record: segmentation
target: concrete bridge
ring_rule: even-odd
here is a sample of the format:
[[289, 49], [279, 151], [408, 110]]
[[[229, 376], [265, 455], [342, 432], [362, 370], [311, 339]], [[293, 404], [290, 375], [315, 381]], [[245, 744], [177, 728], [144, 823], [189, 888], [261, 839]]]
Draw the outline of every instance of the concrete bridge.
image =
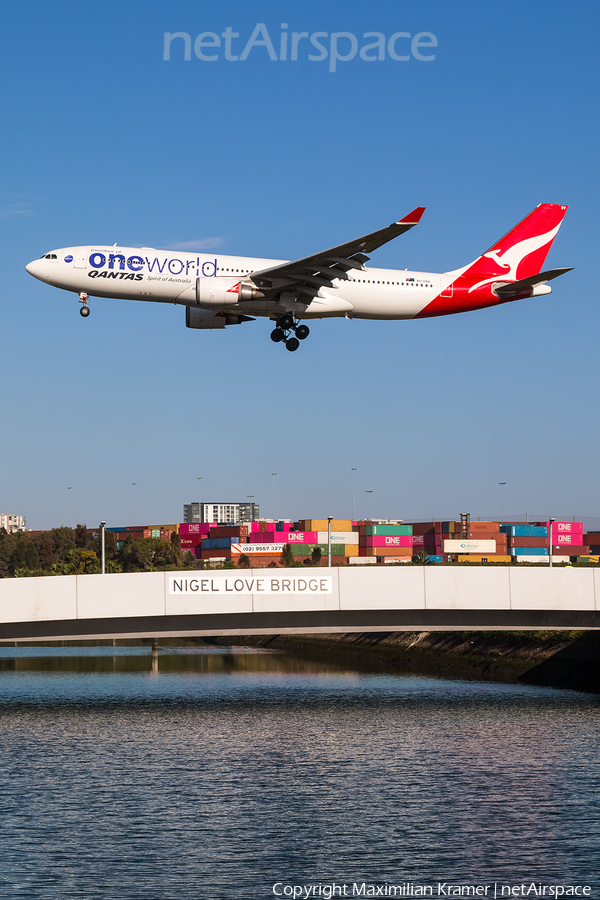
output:
[[0, 642], [19, 641], [290, 633], [550, 629], [600, 629], [600, 568], [572, 568], [465, 566], [405, 566], [384, 567], [303, 568], [64, 576], [0, 579]]

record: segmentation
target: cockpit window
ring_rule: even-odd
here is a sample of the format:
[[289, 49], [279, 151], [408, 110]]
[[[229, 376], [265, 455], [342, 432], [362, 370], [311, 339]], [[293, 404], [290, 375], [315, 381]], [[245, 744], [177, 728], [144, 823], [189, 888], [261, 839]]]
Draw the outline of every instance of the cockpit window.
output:
[[45, 259], [54, 260], [58, 259], [56, 254], [45, 254], [40, 257], [40, 259]]

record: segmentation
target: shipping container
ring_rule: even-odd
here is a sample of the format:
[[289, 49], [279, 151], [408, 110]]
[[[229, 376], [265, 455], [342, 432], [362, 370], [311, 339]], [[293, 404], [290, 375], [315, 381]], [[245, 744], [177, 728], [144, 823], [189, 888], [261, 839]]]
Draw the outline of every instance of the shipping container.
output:
[[315, 544], [319, 542], [319, 533], [314, 531], [289, 531], [286, 535], [286, 542], [291, 544], [294, 543], [299, 544]]
[[443, 548], [444, 552], [453, 554], [458, 553], [462, 554], [469, 553], [496, 553], [496, 540], [479, 540], [475, 539], [469, 540], [451, 539], [443, 541]]
[[510, 537], [509, 546], [515, 545], [522, 547], [548, 547], [548, 536], [538, 536], [532, 537], [528, 536], [518, 535], [519, 536]]
[[199, 534], [207, 537], [211, 528], [214, 527], [214, 523], [181, 523], [179, 526], [179, 535], [186, 535]]
[[[349, 544], [359, 544], [359, 536], [358, 532], [348, 531], [343, 532], [339, 531], [331, 531], [331, 542]], [[319, 543], [326, 543], [328, 540], [328, 531], [317, 532], [317, 539]]]
[[351, 565], [377, 565], [377, 557], [363, 557], [361, 556], [359, 557], [348, 558], [348, 563]]
[[229, 549], [232, 543], [238, 543], [240, 542], [233, 537], [222, 537], [218, 538], [205, 538], [202, 542], [202, 550]]
[[600, 562], [600, 555], [590, 555], [588, 556], [583, 556], [577, 557], [577, 562], [598, 563]]
[[567, 549], [569, 545], [581, 545], [588, 542], [584, 540], [583, 533], [555, 533], [553, 529], [552, 536], [552, 545], [565, 545], [565, 549]]
[[201, 535], [185, 535], [180, 537], [180, 544], [181, 548], [185, 550], [194, 548], [201, 545], [203, 539]]
[[413, 534], [412, 526], [407, 524], [366, 524], [363, 526], [359, 526], [360, 532], [368, 536], [409, 536]]
[[241, 536], [248, 537], [248, 526], [236, 525], [232, 526], [220, 526], [212, 527], [210, 531], [210, 538], [233, 537], [237, 540]]
[[196, 557], [205, 560], [225, 560], [231, 558], [231, 553], [226, 552], [222, 549], [200, 549], [200, 558], [196, 552]]
[[359, 548], [357, 544], [344, 544], [344, 555], [347, 557], [358, 557], [359, 553]]
[[381, 556], [376, 558], [380, 561], [385, 564], [404, 563], [404, 564], [412, 562], [412, 557], [408, 556]]
[[511, 547], [511, 554], [514, 556], [526, 555], [533, 556], [541, 556], [548, 555], [548, 548], [524, 547]]
[[500, 523], [488, 521], [475, 521], [471, 520], [469, 528], [471, 534], [477, 533], [477, 537], [482, 532], [492, 534], [500, 532]]
[[[514, 557], [513, 558], [514, 562], [523, 563], [523, 562], [530, 563], [539, 563], [548, 566], [549, 562], [549, 556], [531, 555], [519, 555]], [[570, 563], [570, 557], [562, 555], [553, 555], [552, 558], [553, 563], [559, 564], [564, 563]]]
[[[570, 534], [583, 534], [583, 522], [562, 522], [556, 521], [552, 523], [553, 536], [555, 533], [561, 534], [565, 533]], [[549, 527], [550, 522], [542, 522], [541, 525]]]
[[416, 523], [407, 523], [411, 526], [413, 534], [422, 534], [431, 532], [440, 535], [442, 531], [442, 522], [418, 522]]
[[590, 547], [587, 545], [573, 545], [555, 544], [554, 541], [552, 545], [553, 553], [567, 554], [571, 557], [577, 556], [590, 555]]
[[243, 553], [253, 558], [260, 555], [275, 555], [279, 558], [284, 545], [280, 543], [231, 543], [231, 551], [234, 556]]
[[459, 555], [457, 561], [460, 563], [478, 562], [479, 563], [483, 562], [498, 563], [504, 562], [507, 563], [511, 563], [512, 557], [508, 555], [496, 554], [491, 554], [487, 555], [483, 554], [470, 554], [468, 555]]
[[289, 532], [256, 532], [249, 535], [248, 540], [252, 543], [284, 543], [318, 543], [318, 532]]
[[412, 535], [389, 535], [387, 536], [367, 536], [363, 539], [361, 539], [361, 546], [372, 547], [405, 547], [412, 548]]
[[371, 547], [359, 548], [359, 555], [372, 556], [406, 556], [412, 558], [413, 550], [411, 546], [409, 547]]
[[[313, 520], [304, 520], [304, 527], [298, 529], [300, 530], [309, 531], [328, 531], [328, 519], [315, 519]], [[331, 531], [352, 531], [352, 520], [341, 520], [333, 519], [331, 522]]]
[[537, 526], [525, 524], [513, 525], [503, 524], [499, 527], [501, 531], [511, 536], [527, 536], [531, 537], [538, 536], [548, 536], [548, 529], [544, 526]]

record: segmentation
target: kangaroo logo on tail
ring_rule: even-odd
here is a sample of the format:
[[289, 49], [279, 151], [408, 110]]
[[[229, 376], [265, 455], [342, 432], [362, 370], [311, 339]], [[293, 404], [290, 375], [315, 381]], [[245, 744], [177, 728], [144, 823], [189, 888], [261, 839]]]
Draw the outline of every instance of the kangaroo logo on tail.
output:
[[[525, 239], [505, 249], [492, 249], [486, 252], [479, 260], [489, 259], [496, 263], [498, 270], [492, 276], [478, 282], [469, 288], [469, 294], [486, 284], [491, 283], [499, 279], [510, 281], [518, 280], [517, 270], [520, 264], [532, 253], [548, 245], [548, 250], [561, 225], [560, 221], [553, 229], [543, 234]], [[525, 272], [524, 275], [537, 274], [537, 272]], [[538, 272], [541, 268], [543, 261], [538, 268]]]

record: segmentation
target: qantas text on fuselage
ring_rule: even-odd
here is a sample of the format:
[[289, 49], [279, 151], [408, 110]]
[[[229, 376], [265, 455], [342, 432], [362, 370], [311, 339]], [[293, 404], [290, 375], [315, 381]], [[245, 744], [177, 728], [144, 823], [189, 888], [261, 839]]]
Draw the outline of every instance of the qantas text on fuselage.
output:
[[568, 206], [555, 204], [541, 204], [472, 263], [452, 271], [441, 273], [380, 269], [365, 266], [374, 250], [418, 224], [425, 209], [420, 207], [394, 224], [308, 257], [291, 261], [194, 253], [175, 253], [146, 248], [128, 248], [102, 245], [73, 247], [52, 251], [26, 265], [27, 271], [39, 280], [79, 295], [82, 317], [90, 314], [89, 296], [174, 303], [186, 307], [186, 326], [199, 329], [221, 328], [263, 317], [276, 322], [270, 338], [294, 352], [310, 332], [306, 320], [330, 317], [389, 320], [432, 317], [473, 310], [551, 292], [548, 282], [570, 269], [566, 268], [541, 270]]

